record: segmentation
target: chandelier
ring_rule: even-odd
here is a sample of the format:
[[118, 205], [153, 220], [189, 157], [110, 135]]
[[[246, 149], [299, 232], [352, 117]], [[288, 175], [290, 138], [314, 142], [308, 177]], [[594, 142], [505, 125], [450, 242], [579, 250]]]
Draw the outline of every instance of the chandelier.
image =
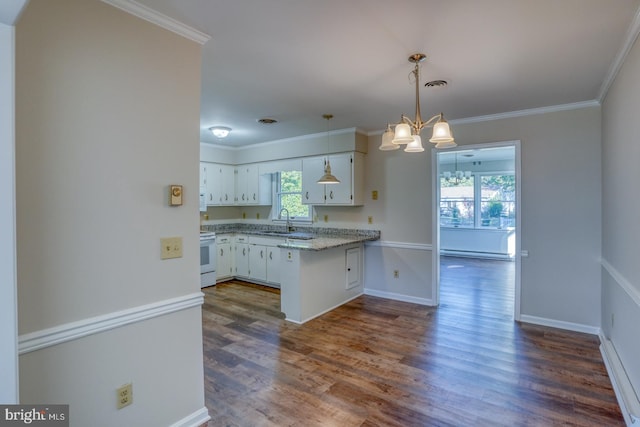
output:
[[426, 59], [426, 55], [421, 53], [417, 53], [409, 56], [408, 61], [415, 64], [412, 74], [414, 75], [415, 83], [415, 121], [402, 114], [400, 123], [395, 124], [395, 133], [389, 123], [382, 137], [382, 142], [379, 149], [383, 151], [389, 151], [399, 149], [401, 145], [406, 145], [404, 152], [420, 152], [424, 151], [420, 134], [422, 130], [427, 127], [433, 127], [432, 137], [428, 140], [435, 144], [435, 148], [448, 148], [457, 146], [455, 142], [448, 123], [444, 118], [442, 113], [435, 115], [426, 121], [422, 121], [420, 110], [419, 85], [419, 63]]

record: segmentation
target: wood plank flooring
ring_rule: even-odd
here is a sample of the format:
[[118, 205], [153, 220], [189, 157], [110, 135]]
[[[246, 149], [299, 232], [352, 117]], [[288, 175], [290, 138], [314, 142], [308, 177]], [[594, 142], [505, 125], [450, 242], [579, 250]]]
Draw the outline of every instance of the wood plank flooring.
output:
[[480, 261], [442, 257], [441, 306], [436, 308], [364, 296], [301, 326], [283, 321], [277, 290], [234, 281], [204, 289], [203, 330], [206, 404], [212, 418], [208, 426], [552, 426], [624, 426], [623, 420], [598, 349], [598, 338], [594, 336], [513, 322], [512, 263], [501, 261]]

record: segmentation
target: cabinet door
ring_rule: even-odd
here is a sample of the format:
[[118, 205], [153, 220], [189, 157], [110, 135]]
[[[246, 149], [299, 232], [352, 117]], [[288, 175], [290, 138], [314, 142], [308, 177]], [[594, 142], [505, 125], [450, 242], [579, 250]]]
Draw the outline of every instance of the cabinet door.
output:
[[246, 278], [249, 276], [249, 245], [245, 243], [236, 243], [235, 258], [235, 266], [236, 276]]
[[315, 157], [311, 158], [302, 158], [302, 204], [325, 204], [325, 185], [318, 184], [317, 181], [324, 173], [324, 157]]
[[236, 187], [235, 196], [237, 204], [249, 204], [248, 188], [249, 182], [249, 166], [243, 165], [236, 168]]
[[267, 265], [266, 278], [267, 282], [280, 285], [280, 248], [276, 247], [267, 247]]
[[219, 175], [219, 170], [218, 165], [214, 164], [208, 164], [205, 171], [206, 175], [206, 205], [218, 205], [219, 203], [220, 184]]
[[207, 163], [203, 162], [200, 162], [200, 172], [199, 176], [200, 180], [200, 184], [199, 182], [200, 187], [206, 187], [206, 173]]
[[353, 248], [346, 250], [346, 289], [350, 289], [360, 285], [361, 281], [361, 250], [358, 246], [358, 248]]
[[332, 170], [332, 174], [341, 182], [338, 184], [325, 185], [325, 194], [326, 204], [336, 204], [347, 205], [352, 203], [352, 155], [349, 153], [343, 154], [328, 156]]
[[267, 251], [267, 247], [260, 245], [250, 245], [249, 252], [249, 277], [259, 281], [266, 282], [267, 277], [266, 273]]
[[216, 275], [217, 279], [221, 279], [230, 277], [233, 275], [232, 268], [232, 264], [231, 243], [223, 243], [221, 244], [217, 244], [217, 260]]
[[235, 205], [235, 167], [228, 165], [220, 165], [220, 175], [221, 189], [219, 198], [221, 205]]

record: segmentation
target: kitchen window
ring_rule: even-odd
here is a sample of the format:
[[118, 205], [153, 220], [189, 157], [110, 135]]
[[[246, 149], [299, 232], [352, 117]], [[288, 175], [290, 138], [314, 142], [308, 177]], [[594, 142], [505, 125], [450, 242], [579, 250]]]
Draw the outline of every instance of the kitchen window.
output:
[[[288, 209], [290, 221], [297, 222], [312, 222], [312, 206], [303, 204], [302, 201], [302, 172], [295, 170], [293, 171], [281, 171], [276, 174], [276, 184], [274, 202], [273, 219], [277, 220], [279, 214], [283, 208]], [[285, 219], [284, 215], [281, 219]]]

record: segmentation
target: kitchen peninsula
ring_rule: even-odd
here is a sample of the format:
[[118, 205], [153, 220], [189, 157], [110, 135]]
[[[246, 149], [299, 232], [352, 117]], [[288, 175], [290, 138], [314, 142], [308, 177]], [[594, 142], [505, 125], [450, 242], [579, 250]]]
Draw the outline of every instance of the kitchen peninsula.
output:
[[[277, 276], [281, 292], [281, 310], [285, 315], [286, 320], [301, 324], [333, 309], [355, 298], [363, 293], [364, 241], [379, 240], [380, 232], [376, 230], [352, 230], [332, 228], [297, 228], [295, 232], [289, 232], [284, 227], [258, 226], [248, 224], [205, 225], [207, 231], [214, 231], [218, 234], [238, 236], [248, 243], [241, 243], [236, 246], [236, 262], [241, 263], [246, 252], [251, 250], [249, 239], [259, 245], [265, 237], [271, 239], [278, 238], [277, 251], [265, 251], [258, 246], [253, 246], [255, 255], [267, 258], [266, 262], [276, 262], [272, 269]], [[242, 268], [237, 265], [234, 276], [243, 279]], [[259, 283], [268, 278], [251, 280]]]

